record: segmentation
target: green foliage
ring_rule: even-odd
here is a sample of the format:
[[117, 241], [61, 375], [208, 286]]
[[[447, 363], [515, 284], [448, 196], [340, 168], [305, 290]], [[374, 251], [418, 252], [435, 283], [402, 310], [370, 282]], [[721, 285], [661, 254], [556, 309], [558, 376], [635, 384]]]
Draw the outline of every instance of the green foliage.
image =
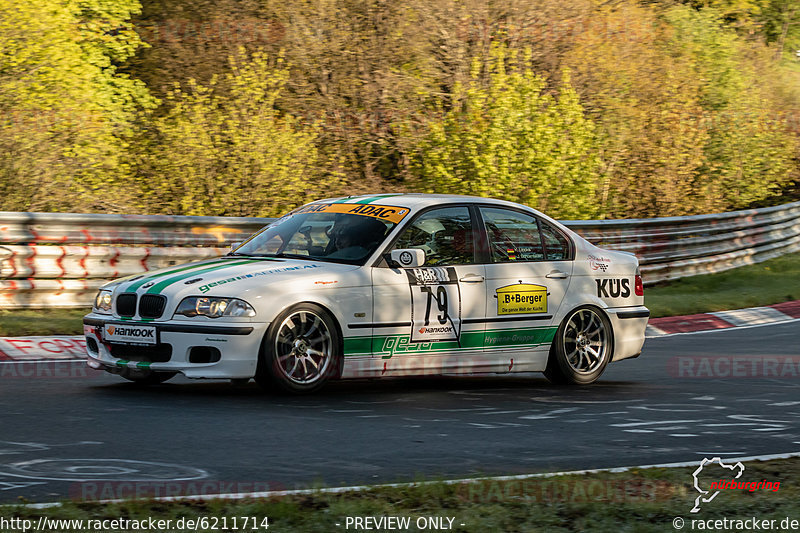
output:
[[0, 2], [0, 210], [151, 212], [218, 215], [275, 215], [313, 197], [387, 190], [420, 190], [496, 196], [527, 203], [564, 218], [681, 215], [776, 203], [792, 197], [800, 172], [797, 126], [800, 121], [800, 63], [792, 55], [800, 46], [800, 4], [795, 0], [680, 0], [599, 2], [595, 0], [495, 0], [321, 1], [237, 0], [40, 0]]
[[[3, 199], [2, 209], [11, 210], [62, 210], [66, 209], [120, 211], [128, 210], [132, 192], [125, 158], [128, 140], [139, 112], [155, 105], [144, 85], [118, 72], [115, 63], [127, 59], [140, 43], [128, 20], [139, 4], [134, 0], [105, 1], [91, 0], [56, 2], [49, 0], [8, 0], [0, 4], [0, 195]], [[103, 194], [110, 189], [115, 191], [114, 195]]]
[[800, 50], [800, 6], [796, 0], [762, 0], [765, 5], [760, 14], [760, 21], [763, 27], [764, 36], [768, 42], [775, 43], [776, 49], [776, 57], [780, 58], [784, 52], [796, 56], [796, 52]]
[[779, 113], [764, 97], [756, 79], [755, 69], [747, 62], [744, 45], [735, 35], [724, 27], [718, 13], [712, 10], [696, 11], [680, 6], [667, 11], [666, 17], [674, 31], [673, 37], [668, 44], [675, 55], [685, 59], [701, 82], [699, 90], [709, 136], [706, 146], [703, 172], [724, 201], [724, 206], [730, 208], [742, 208], [766, 198], [777, 188], [791, 180], [791, 171], [799, 148], [796, 136], [789, 132]]
[[727, 23], [737, 28], [751, 31], [757, 26], [759, 17], [770, 0], [684, 0], [683, 3], [699, 10], [704, 10], [710, 8], [719, 13]]
[[[456, 83], [448, 110], [440, 104], [435, 115], [427, 120], [427, 132], [414, 154], [414, 168], [425, 191], [441, 193], [461, 193], [520, 201], [565, 218], [588, 218], [597, 214], [593, 199], [598, 179], [597, 146], [592, 122], [585, 117], [577, 95], [565, 73], [557, 98], [545, 93], [545, 80], [534, 73], [529, 56], [495, 44], [486, 60], [476, 58], [473, 62], [471, 78], [466, 86]], [[482, 74], [485, 70], [486, 83], [482, 83]]]
[[143, 165], [146, 179], [143, 184], [147, 209], [159, 212], [192, 215], [276, 216], [323, 194], [336, 184], [314, 145], [320, 131], [316, 124], [305, 124], [291, 115], [277, 113], [276, 102], [290, 74], [279, 56], [272, 66], [265, 54], [257, 52], [250, 56], [242, 49], [230, 61], [230, 70], [221, 84], [215, 77], [206, 87], [190, 79], [185, 90], [177, 87], [167, 96], [168, 113], [154, 121], [155, 135]]
[[604, 27], [624, 27], [631, 20], [639, 21], [635, 33], [611, 39], [604, 33], [588, 32], [581, 34], [565, 58], [565, 63], [573, 68], [577, 86], [582, 87], [582, 95], [599, 130], [601, 163], [605, 177], [599, 200], [605, 217], [624, 218], [691, 214], [722, 207], [702, 177], [703, 149], [707, 137], [696, 77], [682, 61], [667, 54], [653, 44], [665, 41], [665, 30], [652, 10], [628, 4], [622, 8], [606, 7], [595, 13], [597, 23]]

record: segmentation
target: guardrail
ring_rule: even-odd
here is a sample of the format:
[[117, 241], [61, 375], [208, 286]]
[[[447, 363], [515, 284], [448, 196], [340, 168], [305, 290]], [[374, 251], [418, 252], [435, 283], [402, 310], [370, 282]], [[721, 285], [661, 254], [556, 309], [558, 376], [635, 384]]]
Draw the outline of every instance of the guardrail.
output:
[[[16, 213], [0, 212], [0, 309], [32, 307], [81, 307], [90, 305], [97, 288], [107, 280], [226, 253], [231, 242], [240, 241], [273, 220], [261, 218]], [[635, 253], [639, 257], [645, 284], [729, 269], [800, 250], [800, 202], [775, 207], [706, 215], [632, 220], [564, 221], [567, 226], [599, 246]]]

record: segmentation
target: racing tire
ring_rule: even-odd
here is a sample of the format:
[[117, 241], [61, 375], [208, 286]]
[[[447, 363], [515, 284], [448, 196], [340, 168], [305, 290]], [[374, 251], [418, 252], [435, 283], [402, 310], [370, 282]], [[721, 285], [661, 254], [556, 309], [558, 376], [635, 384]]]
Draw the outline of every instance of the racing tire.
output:
[[323, 308], [313, 303], [303, 303], [292, 307], [280, 314], [270, 325], [262, 342], [255, 379], [262, 388], [297, 394], [314, 392], [323, 386], [327, 381], [340, 375], [341, 367], [343, 361], [341, 336], [333, 316]]
[[178, 373], [174, 372], [157, 372], [150, 370], [140, 370], [125, 368], [119, 375], [124, 378], [139, 385], [144, 386], [156, 385], [165, 382], [174, 377]]
[[550, 351], [548, 362], [544, 374], [551, 383], [562, 385], [588, 385], [599, 378], [613, 355], [614, 342], [611, 324], [605, 314], [594, 306], [581, 306], [571, 311], [558, 327]]

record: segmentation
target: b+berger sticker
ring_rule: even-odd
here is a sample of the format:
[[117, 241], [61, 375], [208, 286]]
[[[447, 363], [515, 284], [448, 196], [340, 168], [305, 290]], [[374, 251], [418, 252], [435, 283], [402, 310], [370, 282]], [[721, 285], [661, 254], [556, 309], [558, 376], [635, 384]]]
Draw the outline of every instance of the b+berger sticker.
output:
[[530, 313], [547, 313], [547, 287], [539, 285], [519, 283], [502, 287], [496, 289], [496, 293], [498, 309], [498, 315], [504, 315]]

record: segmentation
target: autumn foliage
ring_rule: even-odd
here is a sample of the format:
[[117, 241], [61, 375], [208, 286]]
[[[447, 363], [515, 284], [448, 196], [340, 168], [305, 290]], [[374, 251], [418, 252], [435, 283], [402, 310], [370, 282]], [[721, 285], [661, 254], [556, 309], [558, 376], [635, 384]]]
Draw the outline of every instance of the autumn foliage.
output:
[[793, 197], [799, 172], [800, 74], [800, 11], [795, 0], [662, 0], [658, 1], [540, 0], [408, 0], [400, 3], [377, 0], [218, 0], [6, 0], [0, 3], [0, 209], [11, 211], [57, 211], [256, 216], [274, 216], [314, 198], [366, 192], [411, 191], [482, 195], [522, 202], [562, 218], [628, 218], [693, 214], [777, 203]]

